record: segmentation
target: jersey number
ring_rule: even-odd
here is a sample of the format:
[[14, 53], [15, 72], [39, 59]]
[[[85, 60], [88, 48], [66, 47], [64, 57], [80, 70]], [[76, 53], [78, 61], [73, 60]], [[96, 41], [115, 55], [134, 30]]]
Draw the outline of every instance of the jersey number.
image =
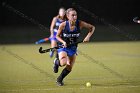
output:
[[70, 44], [73, 44], [74, 42], [74, 38], [69, 38], [70, 42]]

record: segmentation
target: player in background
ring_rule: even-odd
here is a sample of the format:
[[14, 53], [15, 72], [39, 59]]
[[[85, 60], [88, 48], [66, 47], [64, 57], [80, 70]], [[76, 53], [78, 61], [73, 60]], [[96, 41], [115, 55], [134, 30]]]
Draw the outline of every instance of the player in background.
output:
[[[57, 31], [59, 27], [60, 24], [66, 20], [65, 12], [65, 8], [61, 7], [59, 10], [58, 15], [53, 18], [51, 23], [50, 30], [50, 37], [49, 38], [45, 38], [40, 40], [35, 43], [38, 44], [45, 42], [49, 40], [51, 41], [51, 48], [56, 47], [57, 47], [57, 41], [56, 37]], [[56, 50], [51, 50], [50, 53], [50, 57], [53, 57], [54, 53]], [[54, 61], [58, 60], [58, 55], [56, 51], [56, 57]]]
[[[59, 86], [63, 86], [64, 85], [63, 80], [71, 71], [73, 66], [75, 62], [77, 49], [78, 44], [73, 44], [77, 42], [79, 37], [80, 37], [81, 30], [82, 28], [86, 28], [89, 32], [88, 33], [84, 39], [83, 42], [87, 42], [91, 39], [90, 38], [94, 32], [95, 28], [94, 26], [90, 24], [83, 21], [77, 19], [77, 13], [75, 9], [71, 8], [69, 8], [68, 10], [67, 8], [66, 15], [68, 20], [60, 24], [56, 37], [59, 42], [61, 42], [58, 44], [65, 46], [62, 48], [58, 49], [59, 59], [59, 61], [55, 61], [55, 63], [54, 70], [57, 74], [59, 66], [65, 66], [65, 67], [62, 71], [60, 75], [58, 77], [56, 82]], [[66, 46], [69, 45], [72, 44], [71, 46]]]

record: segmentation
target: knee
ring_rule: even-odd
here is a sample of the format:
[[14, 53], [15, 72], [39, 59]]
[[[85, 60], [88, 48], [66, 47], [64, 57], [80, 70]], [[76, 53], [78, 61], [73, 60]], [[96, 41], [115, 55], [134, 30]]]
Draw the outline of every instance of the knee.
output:
[[65, 63], [61, 62], [60, 63], [61, 68], [62, 67], [66, 65]]
[[65, 57], [64, 57], [60, 59], [60, 66], [65, 66], [67, 62], [67, 58]]

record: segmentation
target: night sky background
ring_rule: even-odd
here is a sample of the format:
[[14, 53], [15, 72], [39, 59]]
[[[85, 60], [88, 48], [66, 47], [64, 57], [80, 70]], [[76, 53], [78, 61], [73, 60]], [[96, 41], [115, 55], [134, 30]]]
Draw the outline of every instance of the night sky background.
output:
[[[100, 25], [101, 25], [105, 26], [105, 22], [106, 24], [111, 23], [109, 24], [117, 26], [130, 25], [138, 26], [140, 25], [133, 22], [133, 18], [137, 16], [140, 17], [140, 11], [139, 13], [140, 7], [138, 1], [139, 0], [1, 0], [0, 12], [1, 10], [0, 19], [1, 35], [3, 34], [3, 38], [1, 36], [1, 40], [6, 38], [6, 33], [4, 28], [6, 28], [8, 27], [9, 28], [13, 26], [24, 26], [25, 29], [25, 26], [33, 26], [37, 27], [37, 25], [22, 17], [5, 7], [5, 4], [9, 5], [15, 9], [19, 11], [25, 15], [33, 19], [48, 28], [49, 28], [53, 17], [57, 15], [58, 13], [58, 9], [61, 7], [65, 7], [66, 9], [70, 7], [74, 7], [77, 11], [78, 15], [78, 19], [85, 21], [94, 25], [98, 27]], [[44, 33], [36, 31], [36, 34], [40, 34], [38, 38], [36, 38], [36, 40], [40, 38]], [[86, 13], [82, 10], [86, 10], [86, 12], [88, 11], [88, 13]], [[122, 27], [126, 30], [127, 27]], [[84, 9], [81, 9], [78, 7], [82, 7]], [[136, 36], [138, 39], [139, 41], [139, 36]], [[136, 34], [137, 35], [138, 34], [137, 29]], [[102, 19], [105, 21], [100, 21]], [[7, 29], [7, 33], [9, 30]], [[39, 29], [37, 28], [36, 28], [37, 30]], [[128, 31], [128, 32], [132, 33], [129, 31]], [[97, 18], [98, 16], [98, 20]]]

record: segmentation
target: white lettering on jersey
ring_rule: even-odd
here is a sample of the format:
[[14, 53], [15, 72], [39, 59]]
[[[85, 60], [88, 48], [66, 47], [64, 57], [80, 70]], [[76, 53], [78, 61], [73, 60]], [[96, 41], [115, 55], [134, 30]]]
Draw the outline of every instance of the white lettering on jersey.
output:
[[80, 33], [74, 34], [69, 34], [63, 33], [63, 36], [68, 38], [73, 37], [79, 37], [80, 35]]

